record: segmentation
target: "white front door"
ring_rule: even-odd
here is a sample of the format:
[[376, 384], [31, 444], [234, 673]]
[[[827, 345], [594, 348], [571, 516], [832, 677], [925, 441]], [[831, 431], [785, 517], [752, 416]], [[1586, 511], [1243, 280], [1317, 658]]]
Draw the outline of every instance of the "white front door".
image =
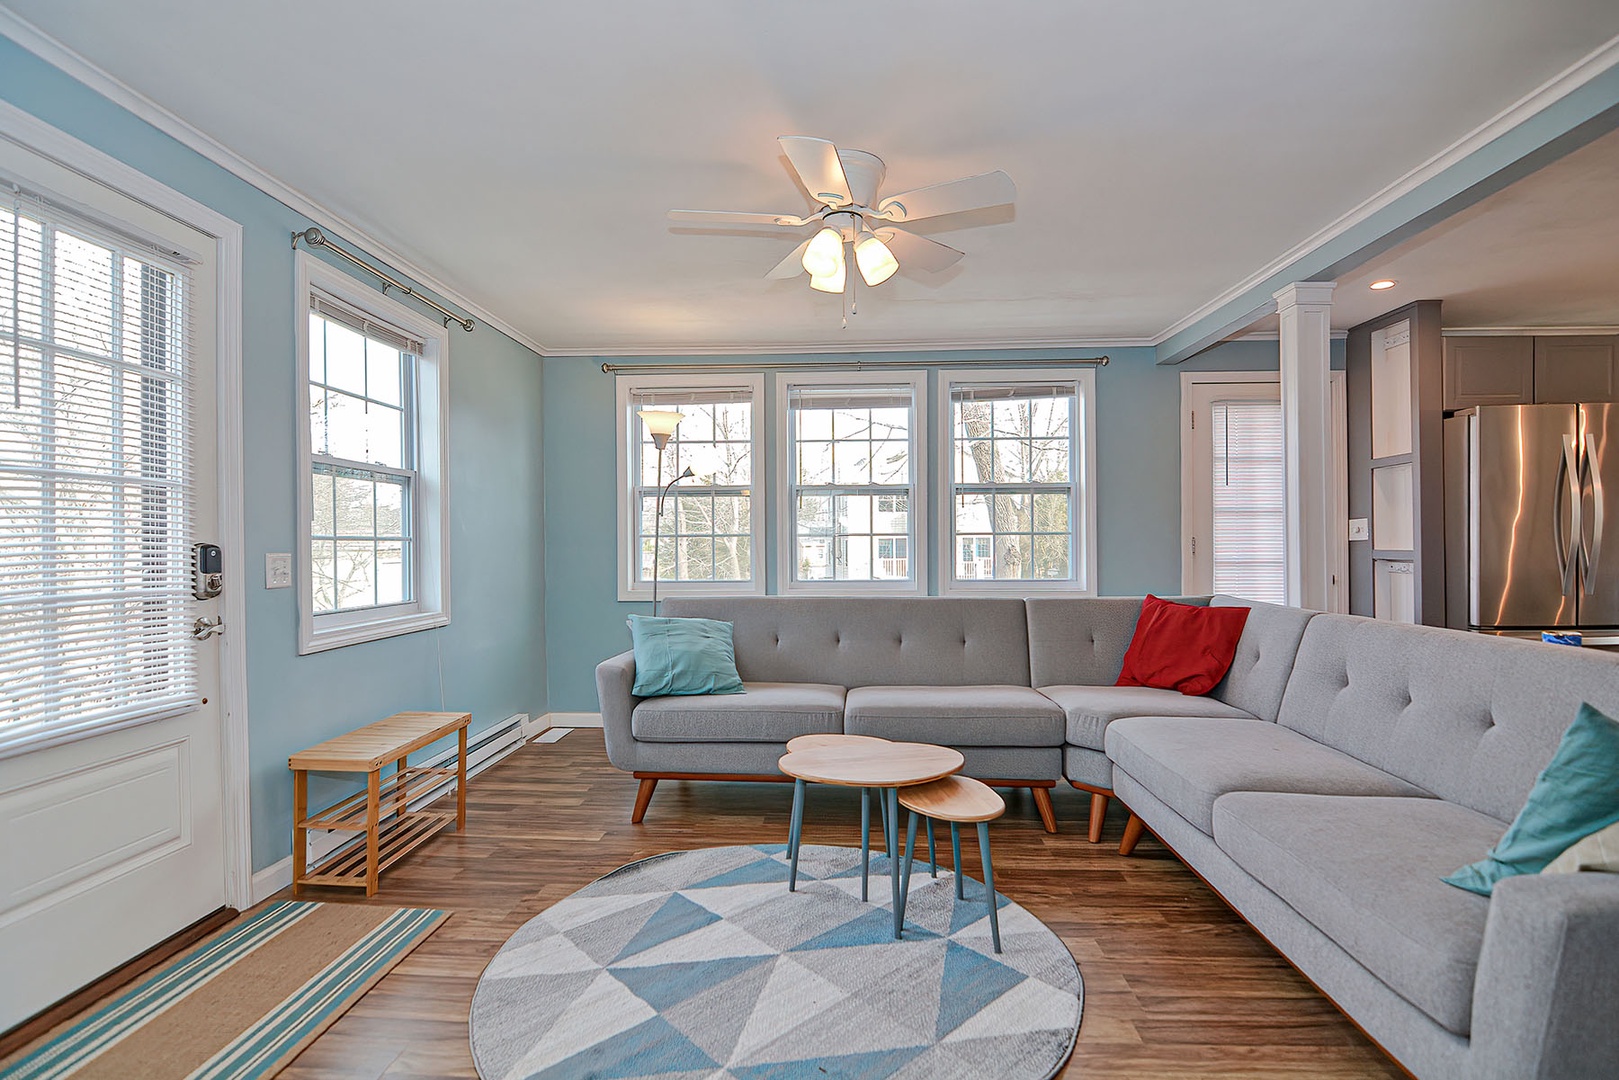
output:
[[215, 472], [215, 243], [170, 218], [9, 142], [0, 139], [0, 1031], [18, 1023], [226, 903], [219, 641], [191, 638], [193, 621], [218, 615], [221, 602], [193, 598], [189, 563], [193, 543], [220, 541]]

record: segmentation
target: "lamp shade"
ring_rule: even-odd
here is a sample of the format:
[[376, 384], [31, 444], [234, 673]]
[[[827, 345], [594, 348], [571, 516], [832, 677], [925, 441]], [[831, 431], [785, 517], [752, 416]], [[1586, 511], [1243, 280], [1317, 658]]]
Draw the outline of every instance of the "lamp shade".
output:
[[640, 410], [637, 414], [644, 422], [655, 445], [661, 451], [683, 418], [681, 412], [662, 410]]
[[844, 292], [846, 281], [846, 269], [843, 261], [840, 257], [833, 272], [829, 274], [820, 276], [812, 275], [810, 282], [811, 288], [819, 291], [836, 294]]
[[813, 277], [829, 277], [835, 273], [841, 273], [843, 264], [842, 235], [838, 229], [826, 226], [814, 236], [805, 250], [801, 260], [803, 267]]
[[877, 286], [889, 278], [900, 268], [897, 260], [886, 244], [873, 233], [866, 231], [857, 239], [855, 247], [855, 259], [862, 278], [868, 286]]

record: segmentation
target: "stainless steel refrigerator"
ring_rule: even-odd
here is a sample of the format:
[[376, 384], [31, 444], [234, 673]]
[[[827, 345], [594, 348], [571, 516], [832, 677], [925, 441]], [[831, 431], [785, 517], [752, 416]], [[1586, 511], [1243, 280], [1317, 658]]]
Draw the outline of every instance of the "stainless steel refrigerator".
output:
[[1611, 643], [1619, 634], [1619, 507], [1610, 500], [1619, 488], [1619, 403], [1479, 406], [1444, 421], [1447, 622], [1453, 627], [1516, 633], [1579, 629], [1590, 643]]

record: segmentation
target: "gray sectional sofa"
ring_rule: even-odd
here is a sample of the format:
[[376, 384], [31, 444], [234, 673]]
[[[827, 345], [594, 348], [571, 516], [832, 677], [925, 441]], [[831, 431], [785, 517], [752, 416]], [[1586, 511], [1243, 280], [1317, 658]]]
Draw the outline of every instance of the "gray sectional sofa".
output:
[[632, 652], [599, 664], [597, 678], [609, 758], [642, 780], [633, 818], [640, 821], [659, 778], [781, 779], [774, 764], [795, 734], [842, 731], [949, 744], [963, 751], [969, 775], [1034, 789], [1050, 829], [1049, 788], [1062, 779], [1092, 793], [1091, 839], [1098, 839], [1107, 799], [1116, 794], [1131, 810], [1121, 854], [1150, 829], [1403, 1066], [1423, 1078], [1619, 1077], [1619, 875], [1532, 875], [1508, 879], [1487, 899], [1445, 885], [1440, 876], [1483, 855], [1514, 817], [1582, 701], [1619, 717], [1619, 658], [1606, 654], [1212, 598], [1252, 608], [1231, 672], [1206, 698], [1114, 685], [1141, 606], [1137, 599], [684, 599], [667, 601], [666, 614], [731, 620], [746, 695], [636, 700]]

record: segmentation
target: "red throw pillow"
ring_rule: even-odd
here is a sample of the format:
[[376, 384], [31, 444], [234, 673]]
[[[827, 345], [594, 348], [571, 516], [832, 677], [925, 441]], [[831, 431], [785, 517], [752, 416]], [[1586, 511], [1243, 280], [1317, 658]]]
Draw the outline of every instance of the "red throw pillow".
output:
[[1116, 685], [1174, 689], [1192, 697], [1209, 693], [1226, 674], [1232, 662], [1249, 613], [1246, 607], [1205, 607], [1174, 603], [1149, 595], [1145, 599]]

